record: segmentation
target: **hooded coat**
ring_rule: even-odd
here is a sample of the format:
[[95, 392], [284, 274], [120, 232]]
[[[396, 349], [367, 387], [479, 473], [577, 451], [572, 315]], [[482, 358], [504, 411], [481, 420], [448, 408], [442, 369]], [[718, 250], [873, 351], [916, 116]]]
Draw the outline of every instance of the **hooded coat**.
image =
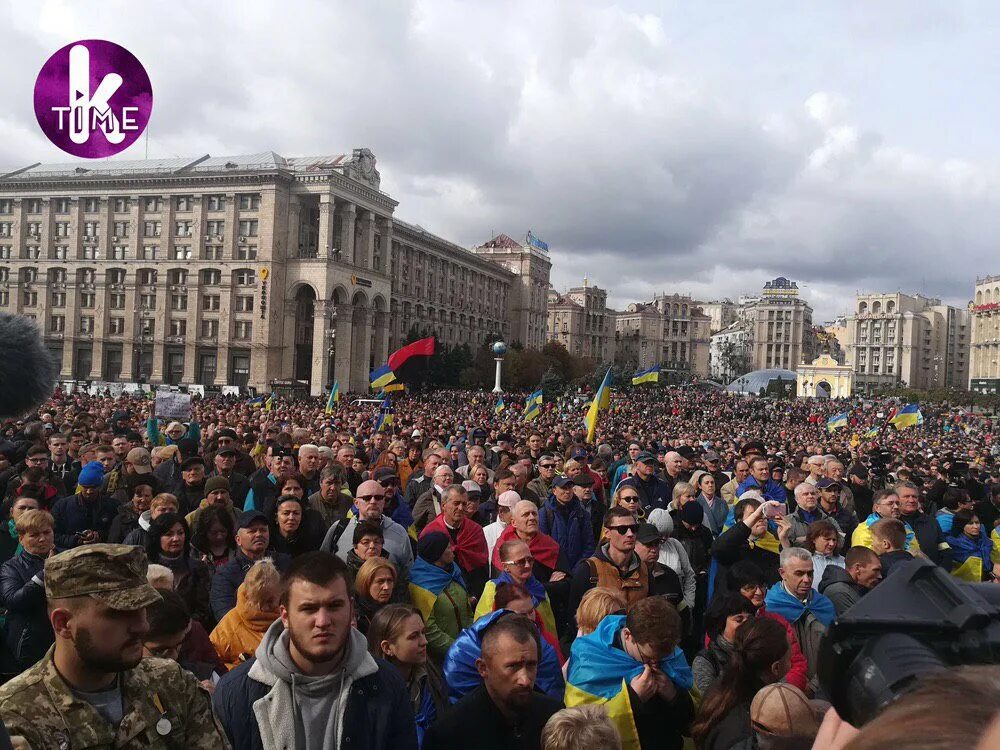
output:
[[279, 612], [262, 612], [249, 605], [245, 591], [245, 587], [242, 583], [237, 591], [237, 605], [225, 615], [209, 636], [210, 640], [218, 655], [229, 669], [234, 669], [254, 654], [267, 630], [279, 617]]

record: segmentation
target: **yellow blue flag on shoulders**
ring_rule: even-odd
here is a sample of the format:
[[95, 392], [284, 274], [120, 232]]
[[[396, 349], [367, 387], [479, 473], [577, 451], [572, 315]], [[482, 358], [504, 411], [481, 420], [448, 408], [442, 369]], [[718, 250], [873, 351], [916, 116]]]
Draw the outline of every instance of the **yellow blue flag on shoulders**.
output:
[[339, 402], [340, 398], [339, 380], [335, 380], [329, 394], [325, 410], [325, 414], [329, 415], [333, 413], [335, 405]]
[[912, 426], [923, 424], [923, 417], [919, 409], [919, 405], [915, 403], [904, 405], [888, 422], [892, 424], [899, 430]]
[[849, 415], [848, 411], [831, 416], [826, 423], [827, 430], [831, 433], [840, 428], [847, 427], [849, 423], [848, 420]]
[[392, 426], [394, 422], [394, 413], [390, 397], [386, 395], [380, 406], [379, 412], [376, 416], [374, 423], [374, 432], [380, 432]]
[[455, 562], [450, 570], [445, 570], [418, 557], [415, 561], [410, 571], [409, 590], [411, 601], [419, 609], [426, 620], [430, 616], [438, 596], [453, 582], [457, 583], [465, 589], [465, 584], [462, 572]]
[[644, 383], [657, 383], [659, 378], [660, 370], [660, 365], [658, 363], [649, 369], [637, 371], [631, 381], [633, 385], [636, 385]]
[[502, 395], [500, 395], [494, 408], [495, 415], [500, 415], [506, 407]]
[[[614, 645], [616, 636], [625, 624], [625, 615], [611, 615], [604, 618], [593, 633], [577, 638], [572, 645], [568, 668], [565, 702], [566, 708], [587, 704], [603, 705], [621, 738], [623, 750], [640, 750], [639, 738], [629, 699], [628, 683], [642, 672], [645, 664], [634, 659], [627, 653]], [[678, 690], [689, 691], [693, 685], [693, 674], [681, 650], [676, 647], [672, 654], [660, 661], [659, 667], [671, 680]]]
[[272, 411], [274, 406], [275, 400], [275, 395], [272, 391], [264, 403], [263, 410], [267, 412]]
[[541, 406], [543, 402], [543, 390], [537, 390], [527, 397], [523, 414], [524, 421], [530, 422], [540, 414]]
[[584, 422], [587, 429], [587, 435], [586, 442], [590, 443], [594, 442], [599, 414], [601, 410], [606, 410], [610, 405], [610, 400], [611, 368], [609, 368], [596, 393], [594, 399], [590, 403]]
[[375, 370], [370, 373], [370, 386], [372, 390], [376, 390], [381, 389], [396, 379], [394, 373], [387, 364]]

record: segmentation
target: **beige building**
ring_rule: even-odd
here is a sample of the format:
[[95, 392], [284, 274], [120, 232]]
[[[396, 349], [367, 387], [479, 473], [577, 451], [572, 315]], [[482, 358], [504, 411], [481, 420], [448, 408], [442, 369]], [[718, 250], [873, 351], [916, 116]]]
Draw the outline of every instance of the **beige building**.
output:
[[631, 303], [624, 311], [615, 313], [615, 362], [641, 371], [659, 363], [669, 379], [682, 380], [695, 376], [708, 377], [709, 372], [710, 318], [703, 313], [699, 302], [693, 301], [689, 295], [660, 295], [648, 303]]
[[857, 295], [854, 313], [847, 318], [848, 342], [846, 361], [855, 370], [855, 388], [860, 392], [903, 386], [924, 389], [947, 387], [965, 388], [969, 375], [969, 310], [944, 305], [937, 299], [897, 292]]
[[719, 300], [701, 304], [703, 313], [710, 317], [710, 334], [714, 334], [727, 328], [737, 320], [739, 307], [738, 304], [729, 299]]
[[823, 353], [809, 364], [800, 364], [797, 373], [797, 388], [796, 392], [799, 397], [814, 397], [847, 398], [851, 396], [853, 391], [854, 371], [850, 366], [842, 365], [834, 358], [828, 354]]
[[745, 315], [750, 324], [751, 363], [754, 370], [776, 368], [795, 371], [800, 364], [814, 359], [815, 339], [812, 333], [812, 309], [799, 295], [799, 289], [797, 283], [782, 276], [765, 283], [759, 299], [745, 305]]
[[554, 289], [548, 289], [548, 340], [561, 342], [570, 353], [576, 356], [592, 358], [601, 362], [609, 361], [613, 358], [614, 335], [614, 311], [607, 308], [607, 291], [589, 284], [584, 278], [583, 286], [570, 289], [566, 294], [560, 294]]
[[547, 297], [551, 264], [545, 244], [533, 238], [529, 232], [523, 243], [514, 240], [506, 234], [498, 235], [482, 245], [472, 248], [472, 252], [507, 269], [514, 275], [516, 280], [511, 286], [509, 297], [510, 343], [522, 343], [526, 348], [539, 349], [547, 342]]
[[[343, 390], [367, 390], [368, 374], [413, 325], [436, 333], [444, 343], [478, 344], [509, 330], [512, 315], [522, 316], [520, 268], [495, 264], [410, 225], [393, 220], [396, 201], [381, 191], [373, 152], [358, 148], [351, 154], [288, 159], [272, 152], [247, 156], [33, 165], [0, 174], [0, 310], [34, 317], [43, 328], [48, 348], [60, 363], [62, 379], [270, 387], [274, 381], [297, 382], [316, 395], [337, 378]], [[525, 268], [533, 283], [550, 267], [539, 262]]]
[[995, 394], [1000, 392], [1000, 274], [983, 278], [977, 278], [971, 310], [971, 348], [969, 382], [969, 389], [982, 393]]

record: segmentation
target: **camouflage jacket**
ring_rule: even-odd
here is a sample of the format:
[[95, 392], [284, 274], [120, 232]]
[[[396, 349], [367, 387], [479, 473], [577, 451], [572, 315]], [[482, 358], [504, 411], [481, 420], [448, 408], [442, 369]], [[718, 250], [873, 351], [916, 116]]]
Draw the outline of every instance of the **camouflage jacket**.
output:
[[[142, 748], [190, 748], [198, 750], [229, 749], [230, 745], [212, 710], [210, 696], [199, 687], [195, 677], [170, 660], [146, 658], [135, 668], [123, 673], [121, 682], [125, 713], [117, 729], [108, 724], [89, 703], [74, 696], [54, 666], [52, 648], [41, 661], [0, 688], [0, 714], [11, 735], [22, 735], [33, 750], [79, 750], [83, 748], [113, 748], [127, 750]], [[158, 697], [163, 713], [155, 704]]]

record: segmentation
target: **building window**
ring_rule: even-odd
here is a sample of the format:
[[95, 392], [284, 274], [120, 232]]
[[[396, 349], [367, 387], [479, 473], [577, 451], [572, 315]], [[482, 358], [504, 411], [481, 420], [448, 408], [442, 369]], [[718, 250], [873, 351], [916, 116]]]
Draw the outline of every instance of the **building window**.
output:
[[12, 213], [13, 203], [12, 199], [0, 199], [0, 214], [5, 215]]
[[109, 320], [109, 334], [114, 335], [122, 335], [124, 332], [124, 318], [118, 317], [111, 317]]
[[175, 236], [182, 237], [188, 237], [192, 236], [192, 231], [193, 221], [187, 220], [175, 221]]
[[57, 333], [61, 333], [65, 331], [65, 317], [60, 315], [58, 316], [52, 316], [50, 319], [50, 332]]
[[187, 283], [187, 271], [183, 269], [172, 269], [168, 272], [167, 283], [171, 285], [183, 285]]
[[0, 222], [0, 237], [8, 237], [8, 238], [12, 236], [12, 223], [8, 222]]
[[144, 237], [157, 237], [161, 236], [161, 222], [157, 221], [144, 221]]
[[96, 299], [95, 293], [91, 292], [83, 292], [80, 296], [80, 307], [86, 309], [92, 309], [95, 307]]
[[176, 196], [175, 201], [175, 210], [181, 212], [191, 211], [193, 200], [191, 196]]
[[50, 307], [57, 308], [64, 308], [66, 304], [66, 292], [57, 292], [55, 291], [51, 293]]
[[238, 286], [253, 286], [255, 283], [256, 274], [253, 270], [245, 269], [241, 269], [234, 272], [233, 277], [234, 284]]
[[254, 193], [252, 194], [241, 194], [239, 197], [239, 206], [241, 210], [258, 210], [260, 205], [260, 193]]
[[6, 260], [11, 258], [11, 250], [12, 250], [11, 246], [0, 246], [0, 259]]
[[32, 245], [33, 246], [26, 246], [25, 253], [25, 258], [27, 259], [36, 260], [40, 258], [40, 247]]
[[145, 212], [159, 212], [161, 209], [161, 204], [160, 197], [156, 196], [148, 196], [143, 198], [143, 207]]
[[190, 260], [193, 256], [191, 247], [186, 245], [178, 245], [173, 248], [172, 258], [176, 260]]
[[253, 237], [258, 236], [258, 220], [254, 219], [255, 220], [241, 220], [239, 223], [239, 236]]
[[55, 213], [60, 214], [64, 214], [69, 213], [71, 205], [70, 199], [66, 198], [59, 198], [55, 200]]
[[0, 267], [0, 283], [7, 282], [9, 279], [9, 269], [6, 267]]
[[26, 212], [30, 214], [36, 214], [41, 213], [42, 209], [42, 201], [39, 199], [30, 199], [25, 202], [26, 208]]
[[201, 284], [211, 286], [219, 285], [221, 282], [221, 271], [218, 269], [204, 269], [201, 273]]
[[218, 311], [220, 308], [220, 295], [206, 295], [201, 298], [203, 311]]
[[146, 294], [141, 294], [139, 298], [140, 302], [140, 309], [151, 310], [156, 310], [156, 294]]
[[91, 213], [97, 212], [99, 210], [100, 202], [99, 198], [85, 198], [84, 201], [84, 212]]
[[125, 308], [125, 293], [112, 293], [109, 298], [109, 308], [115, 310], [121, 310]]
[[9, 306], [9, 292], [6, 290], [0, 290], [0, 306], [6, 307]]
[[222, 220], [210, 220], [206, 222], [206, 235], [211, 236], [215, 236], [219, 238], [223, 237], [225, 222]]
[[253, 296], [240, 295], [235, 298], [235, 308], [237, 312], [253, 312]]
[[202, 257], [203, 260], [222, 260], [223, 254], [223, 250], [222, 246], [216, 246], [205, 246], [203, 250]]
[[90, 316], [84, 316], [80, 318], [79, 333], [89, 334], [94, 332], [94, 317]]
[[149, 260], [156, 260], [158, 253], [158, 246], [144, 246], [142, 250], [142, 259]]
[[241, 245], [237, 247], [237, 260], [255, 260], [257, 257], [257, 247], [252, 245]]
[[129, 197], [114, 197], [114, 212], [119, 213], [124, 213], [129, 211], [130, 205]]
[[113, 245], [111, 253], [111, 258], [118, 260], [124, 260], [126, 256], [126, 246], [122, 245]]
[[219, 323], [217, 320], [203, 320], [201, 324], [201, 334], [202, 338], [214, 339], [218, 337]]
[[251, 338], [252, 334], [252, 321], [236, 321], [234, 327], [234, 338], [238, 340], [247, 340]]
[[126, 271], [123, 269], [109, 269], [106, 276], [108, 284], [124, 284], [125, 282]]
[[84, 246], [82, 251], [82, 255], [83, 259], [95, 260], [100, 258], [100, 251], [96, 247], [91, 245], [92, 246]]
[[129, 221], [116, 221], [113, 225], [113, 235], [120, 238], [128, 237], [129, 233]]
[[210, 211], [221, 211], [225, 209], [225, 195], [209, 195], [207, 198], [207, 209]]
[[55, 237], [68, 237], [70, 230], [70, 222], [56, 222], [54, 225]]
[[187, 295], [176, 295], [171, 295], [171, 309], [175, 311], [187, 311]]
[[156, 273], [155, 269], [140, 269], [137, 278], [139, 284], [148, 286], [156, 284]]
[[171, 319], [170, 324], [170, 336], [186, 336], [186, 319]]

